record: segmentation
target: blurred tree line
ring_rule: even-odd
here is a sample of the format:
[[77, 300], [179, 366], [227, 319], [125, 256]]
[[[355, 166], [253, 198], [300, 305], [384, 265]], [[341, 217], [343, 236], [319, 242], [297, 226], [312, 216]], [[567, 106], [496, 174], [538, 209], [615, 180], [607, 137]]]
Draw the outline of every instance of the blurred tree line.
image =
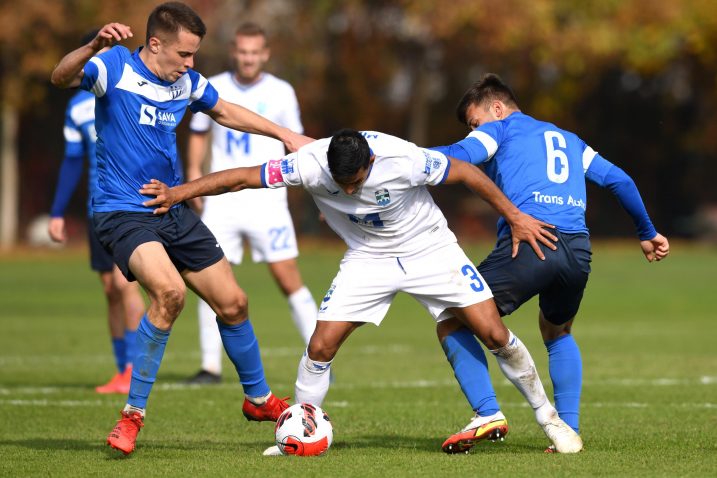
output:
[[[717, 37], [717, 1], [701, 0], [455, 0], [447, 3], [434, 0], [296, 0], [188, 0], [209, 27], [195, 68], [208, 77], [230, 66], [226, 49], [239, 22], [254, 20], [268, 28], [273, 57], [267, 69], [292, 83], [297, 90], [307, 135], [322, 137], [343, 126], [377, 130], [403, 137], [423, 146], [446, 144], [465, 137], [468, 130], [455, 119], [454, 106], [465, 90], [485, 72], [497, 72], [515, 89], [522, 111], [575, 132], [596, 150], [628, 172], [636, 181], [658, 230], [672, 236], [696, 237], [706, 232], [717, 207], [717, 193], [711, 182], [717, 171], [717, 118], [713, 113], [717, 99], [715, 49]], [[2, 151], [0, 225], [7, 231], [7, 217], [17, 210], [21, 231], [32, 218], [49, 210], [62, 153], [62, 126], [65, 104], [72, 92], [54, 90], [47, 79], [52, 68], [88, 29], [116, 20], [130, 25], [136, 37], [127, 46], [133, 49], [144, 41], [146, 16], [159, 1], [27, 0], [0, 4]], [[495, 217], [480, 200], [458, 187], [432, 189], [454, 229], [461, 235], [491, 236]], [[633, 236], [633, 226], [609, 192], [589, 187], [588, 223], [593, 235]], [[299, 230], [306, 232], [323, 232], [307, 197], [299, 191], [291, 192]], [[84, 190], [73, 199], [71, 215], [84, 219]], [[178, 134], [180, 149], [185, 146], [186, 119]], [[9, 181], [14, 173], [11, 158], [17, 154], [17, 181]]]

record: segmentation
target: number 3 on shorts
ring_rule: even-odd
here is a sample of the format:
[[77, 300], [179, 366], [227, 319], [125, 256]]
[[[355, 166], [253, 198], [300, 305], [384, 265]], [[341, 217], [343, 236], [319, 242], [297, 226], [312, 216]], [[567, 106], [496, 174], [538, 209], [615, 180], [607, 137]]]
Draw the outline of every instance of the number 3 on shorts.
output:
[[470, 286], [475, 292], [479, 292], [484, 289], [484, 285], [474, 267], [470, 264], [467, 264], [462, 267], [461, 271], [464, 276], [468, 277], [471, 281]]

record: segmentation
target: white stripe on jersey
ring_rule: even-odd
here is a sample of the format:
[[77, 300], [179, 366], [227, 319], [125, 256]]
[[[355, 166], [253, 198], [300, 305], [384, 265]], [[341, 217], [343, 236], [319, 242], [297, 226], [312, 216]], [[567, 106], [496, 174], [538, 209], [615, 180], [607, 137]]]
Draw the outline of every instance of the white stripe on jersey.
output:
[[95, 103], [95, 97], [88, 97], [87, 99], [76, 104], [70, 109], [70, 116], [74, 124], [79, 126], [89, 121], [94, 121], [95, 115], [94, 111]]
[[205, 77], [201, 76], [200, 75], [198, 85], [195, 91], [191, 94], [190, 99], [190, 103], [191, 103], [201, 98], [208, 84], [209, 83]]
[[104, 62], [97, 58], [98, 57], [94, 57], [89, 60], [98, 68], [98, 74], [97, 79], [92, 87], [91, 91], [95, 96], [100, 97], [106, 93], [107, 89], [107, 70]]
[[82, 137], [81, 132], [77, 129], [65, 126], [63, 130], [64, 137], [67, 142], [74, 143], [78, 143], [82, 142]]
[[[130, 92], [156, 102], [168, 102], [180, 100], [186, 100], [190, 98], [191, 90], [191, 81], [188, 74], [184, 75], [171, 85], [165, 86], [153, 83], [148, 81], [142, 76], [135, 72], [129, 64], [125, 63], [122, 75], [119, 82], [117, 83], [116, 88]], [[199, 99], [200, 97], [194, 98]]]
[[488, 154], [486, 160], [487, 161], [491, 159], [496, 152], [498, 148], [497, 142], [493, 138], [487, 134], [481, 131], [472, 131], [467, 137], [472, 137], [480, 141], [486, 149]]
[[582, 160], [583, 164], [583, 169], [585, 173], [588, 170], [590, 165], [597, 154], [597, 152], [593, 150], [590, 146], [586, 146], [586, 148], [583, 152]]

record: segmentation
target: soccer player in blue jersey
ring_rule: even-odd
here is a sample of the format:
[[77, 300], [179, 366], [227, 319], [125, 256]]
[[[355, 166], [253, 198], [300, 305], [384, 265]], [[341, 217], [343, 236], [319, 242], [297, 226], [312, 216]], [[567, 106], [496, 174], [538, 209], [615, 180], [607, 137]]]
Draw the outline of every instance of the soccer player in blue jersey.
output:
[[[56, 194], [52, 205], [48, 233], [53, 241], [64, 243], [67, 238], [64, 215], [71, 197], [79, 183], [82, 174], [85, 156], [88, 164], [88, 212], [89, 216], [88, 239], [90, 250], [90, 261], [92, 269], [98, 272], [102, 285], [108, 308], [108, 322], [117, 371], [108, 382], [95, 388], [98, 393], [129, 393], [136, 331], [144, 311], [145, 305], [136, 283], [128, 282], [114, 263], [111, 255], [101, 246], [92, 226], [91, 210], [92, 190], [96, 182], [96, 139], [94, 110], [95, 96], [89, 92], [80, 90], [70, 100], [67, 106], [64, 125], [65, 153], [57, 183]], [[97, 35], [97, 29], [82, 37], [81, 45], [85, 45]]]
[[92, 41], [66, 55], [52, 72], [52, 83], [63, 88], [78, 86], [96, 95], [97, 181], [92, 200], [93, 223], [100, 241], [112, 254], [115, 262], [128, 280], [136, 280], [144, 287], [150, 300], [149, 311], [138, 327], [135, 361], [128, 400], [121, 417], [107, 439], [109, 445], [127, 454], [134, 450], [137, 435], [144, 423], [146, 403], [157, 374], [172, 326], [183, 307], [187, 285], [205, 300], [217, 314], [217, 321], [225, 350], [235, 366], [246, 397], [242, 409], [249, 420], [275, 420], [288, 404], [272, 394], [265, 378], [257, 341], [248, 318], [247, 297], [237, 284], [229, 264], [213, 235], [192, 211], [180, 204], [164, 216], [156, 216], [143, 203], [147, 198], [137, 192], [147, 177], [154, 177], [174, 186], [182, 182], [181, 166], [177, 156], [175, 129], [189, 106], [193, 112], [204, 111], [219, 123], [234, 129], [271, 136], [284, 142], [291, 151], [310, 140], [239, 106], [222, 100], [204, 77], [193, 70], [194, 58], [206, 30], [201, 18], [188, 6], [175, 1], [158, 5], [148, 17], [145, 45], [133, 52], [119, 45], [95, 57], [102, 48], [133, 36], [130, 27], [120, 23], [106, 24]]
[[[557, 237], [558, 247], [544, 247], [540, 255], [511, 241], [510, 230], [504, 218], [498, 221], [498, 240], [495, 248], [477, 268], [492, 290], [500, 315], [508, 315], [534, 296], [539, 296], [539, 327], [549, 355], [549, 371], [553, 385], [555, 403], [560, 417], [577, 432], [582, 378], [582, 362], [580, 352], [571, 330], [590, 272], [591, 250], [585, 215], [587, 202], [585, 179], [609, 189], [632, 218], [636, 226], [641, 248], [648, 261], [660, 261], [669, 254], [669, 241], [655, 230], [633, 180], [621, 169], [605, 159], [574, 134], [549, 123], [537, 120], [521, 112], [511, 89], [495, 74], [487, 74], [464, 94], [457, 108], [458, 120], [473, 130], [466, 138], [450, 146], [433, 148], [447, 155], [484, 167], [487, 174], [520, 210], [556, 227], [552, 232]], [[472, 333], [454, 319], [438, 323], [437, 333], [458, 380], [476, 415], [466, 427], [446, 440], [443, 447], [446, 452], [468, 451], [477, 441], [487, 438], [505, 419], [500, 410], [488, 375], [485, 354]]]

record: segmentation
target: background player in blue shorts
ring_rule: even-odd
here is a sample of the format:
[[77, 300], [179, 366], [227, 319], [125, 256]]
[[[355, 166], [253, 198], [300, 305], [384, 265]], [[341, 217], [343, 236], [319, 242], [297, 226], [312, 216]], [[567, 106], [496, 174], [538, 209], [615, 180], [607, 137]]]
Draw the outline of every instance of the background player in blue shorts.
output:
[[[559, 238], [557, 249], [547, 248], [538, 257], [529, 249], [511, 242], [509, 227], [502, 217], [498, 223], [498, 240], [495, 248], [477, 268], [492, 289], [501, 315], [508, 315], [535, 295], [539, 296], [539, 327], [549, 355], [549, 370], [554, 389], [555, 404], [561, 418], [577, 432], [582, 376], [582, 362], [579, 349], [571, 333], [572, 324], [579, 307], [590, 270], [591, 250], [585, 215], [587, 202], [585, 179], [609, 189], [632, 218], [636, 226], [641, 248], [648, 261], [660, 261], [669, 254], [669, 241], [655, 230], [633, 180], [621, 169], [603, 158], [574, 134], [549, 123], [537, 120], [521, 112], [511, 89], [495, 74], [487, 74], [464, 94], [457, 108], [458, 120], [473, 130], [466, 138], [450, 146], [433, 148], [446, 154], [484, 167], [487, 174], [521, 211], [555, 226], [554, 234]], [[453, 319], [437, 324], [438, 337], [462, 387], [477, 416], [467, 427], [447, 440], [446, 446], [459, 444], [462, 451], [476, 443], [469, 438], [476, 435], [475, 424], [489, 422], [492, 415], [499, 412], [494, 392], [487, 374], [485, 355], [470, 331]], [[476, 370], [482, 370], [482, 379], [471, 375]]]
[[182, 183], [181, 165], [177, 156], [175, 130], [187, 109], [206, 112], [216, 121], [230, 128], [275, 137], [294, 150], [310, 140], [239, 106], [222, 100], [208, 81], [193, 69], [195, 55], [207, 30], [201, 19], [189, 6], [175, 1], [158, 5], [148, 17], [145, 45], [133, 52], [119, 45], [95, 57], [102, 48], [133, 36], [130, 27], [119, 23], [106, 24], [91, 42], [66, 55], [52, 73], [52, 83], [63, 88], [78, 86], [96, 95], [97, 163], [97, 182], [92, 201], [93, 222], [100, 241], [112, 253], [116, 264], [129, 280], [137, 280], [145, 289], [150, 299], [150, 306], [138, 329], [135, 362], [128, 399], [121, 418], [106, 440], [109, 445], [127, 454], [134, 450], [137, 435], [144, 422], [146, 403], [157, 374], [173, 323], [183, 308], [187, 285], [208, 303], [216, 313], [224, 348], [236, 368], [245, 393], [243, 413], [250, 420], [274, 420], [289, 405], [272, 394], [265, 379], [257, 341], [248, 318], [247, 297], [237, 284], [230, 266], [216, 240], [196, 214], [181, 204], [163, 216], [156, 216], [142, 203], [147, 199], [138, 192], [146, 177], [156, 177], [171, 185]]
[[[64, 215], [68, 204], [81, 178], [85, 156], [88, 164], [88, 215], [89, 219], [88, 236], [91, 266], [99, 275], [107, 303], [108, 321], [112, 345], [117, 371], [108, 383], [95, 387], [97, 393], [129, 393], [136, 332], [141, 317], [144, 311], [145, 305], [136, 283], [128, 282], [114, 263], [112, 257], [100, 244], [92, 226], [91, 208], [92, 190], [96, 182], [96, 140], [94, 106], [96, 96], [86, 91], [80, 90], [70, 100], [66, 110], [64, 126], [65, 152], [58, 179], [55, 197], [52, 205], [48, 233], [53, 241], [64, 243], [67, 238]], [[80, 45], [85, 45], [95, 37], [99, 30], [94, 30], [83, 37]]]

